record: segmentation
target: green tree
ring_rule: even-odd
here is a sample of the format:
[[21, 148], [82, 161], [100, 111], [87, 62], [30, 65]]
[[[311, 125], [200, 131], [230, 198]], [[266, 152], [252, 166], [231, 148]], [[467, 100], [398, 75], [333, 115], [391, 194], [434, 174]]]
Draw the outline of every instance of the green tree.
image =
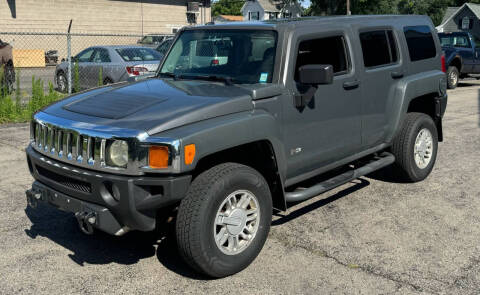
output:
[[225, 15], [241, 15], [241, 9], [245, 2], [244, 0], [219, 0], [212, 3], [212, 16]]

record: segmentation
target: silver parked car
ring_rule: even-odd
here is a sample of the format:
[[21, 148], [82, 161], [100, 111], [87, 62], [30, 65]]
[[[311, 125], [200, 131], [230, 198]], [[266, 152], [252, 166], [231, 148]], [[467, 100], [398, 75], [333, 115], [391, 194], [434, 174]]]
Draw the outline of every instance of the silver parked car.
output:
[[[162, 55], [153, 49], [145, 47], [133, 46], [128, 46], [100, 46], [90, 47], [82, 51], [71, 59], [73, 62], [78, 63], [78, 77], [80, 89], [86, 89], [98, 86], [100, 78], [104, 84], [108, 84], [124, 81], [131, 77], [146, 75], [151, 75], [157, 71]], [[63, 92], [67, 92], [68, 88], [68, 82], [67, 78], [68, 68], [68, 62], [63, 61], [56, 67], [55, 76], [56, 83], [59, 91]], [[74, 81], [74, 71], [72, 68], [72, 81]]]

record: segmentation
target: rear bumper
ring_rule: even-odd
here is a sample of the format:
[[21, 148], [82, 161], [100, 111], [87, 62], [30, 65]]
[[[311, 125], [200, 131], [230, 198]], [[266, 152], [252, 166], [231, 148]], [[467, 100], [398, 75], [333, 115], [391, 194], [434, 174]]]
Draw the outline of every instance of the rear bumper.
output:
[[132, 230], [149, 231], [154, 229], [156, 225], [156, 214], [159, 208], [165, 207], [179, 202], [185, 195], [191, 181], [191, 175], [158, 177], [144, 176], [122, 176], [83, 169], [50, 159], [34, 150], [29, 146], [26, 151], [27, 159], [30, 171], [35, 180], [31, 190], [27, 191], [27, 195], [36, 196], [38, 201], [43, 201], [67, 211], [75, 213], [96, 212], [97, 220], [93, 226], [112, 234], [117, 234], [118, 230], [125, 228]]

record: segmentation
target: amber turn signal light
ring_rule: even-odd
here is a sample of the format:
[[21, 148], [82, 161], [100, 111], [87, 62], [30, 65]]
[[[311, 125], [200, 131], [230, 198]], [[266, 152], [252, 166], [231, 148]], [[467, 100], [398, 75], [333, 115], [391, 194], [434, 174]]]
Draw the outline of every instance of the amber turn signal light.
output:
[[192, 164], [194, 160], [196, 151], [195, 144], [192, 144], [185, 146], [184, 150], [185, 158], [185, 164], [188, 165]]
[[163, 168], [168, 168], [169, 156], [169, 152], [167, 147], [163, 146], [151, 146], [149, 149], [149, 164], [150, 168], [158, 169]]

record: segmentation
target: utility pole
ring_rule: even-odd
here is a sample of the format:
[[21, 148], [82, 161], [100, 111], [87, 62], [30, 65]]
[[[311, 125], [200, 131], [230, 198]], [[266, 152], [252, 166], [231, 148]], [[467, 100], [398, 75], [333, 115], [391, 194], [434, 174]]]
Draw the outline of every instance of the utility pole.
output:
[[350, 4], [350, 0], [346, 0], [347, 15], [351, 15]]

